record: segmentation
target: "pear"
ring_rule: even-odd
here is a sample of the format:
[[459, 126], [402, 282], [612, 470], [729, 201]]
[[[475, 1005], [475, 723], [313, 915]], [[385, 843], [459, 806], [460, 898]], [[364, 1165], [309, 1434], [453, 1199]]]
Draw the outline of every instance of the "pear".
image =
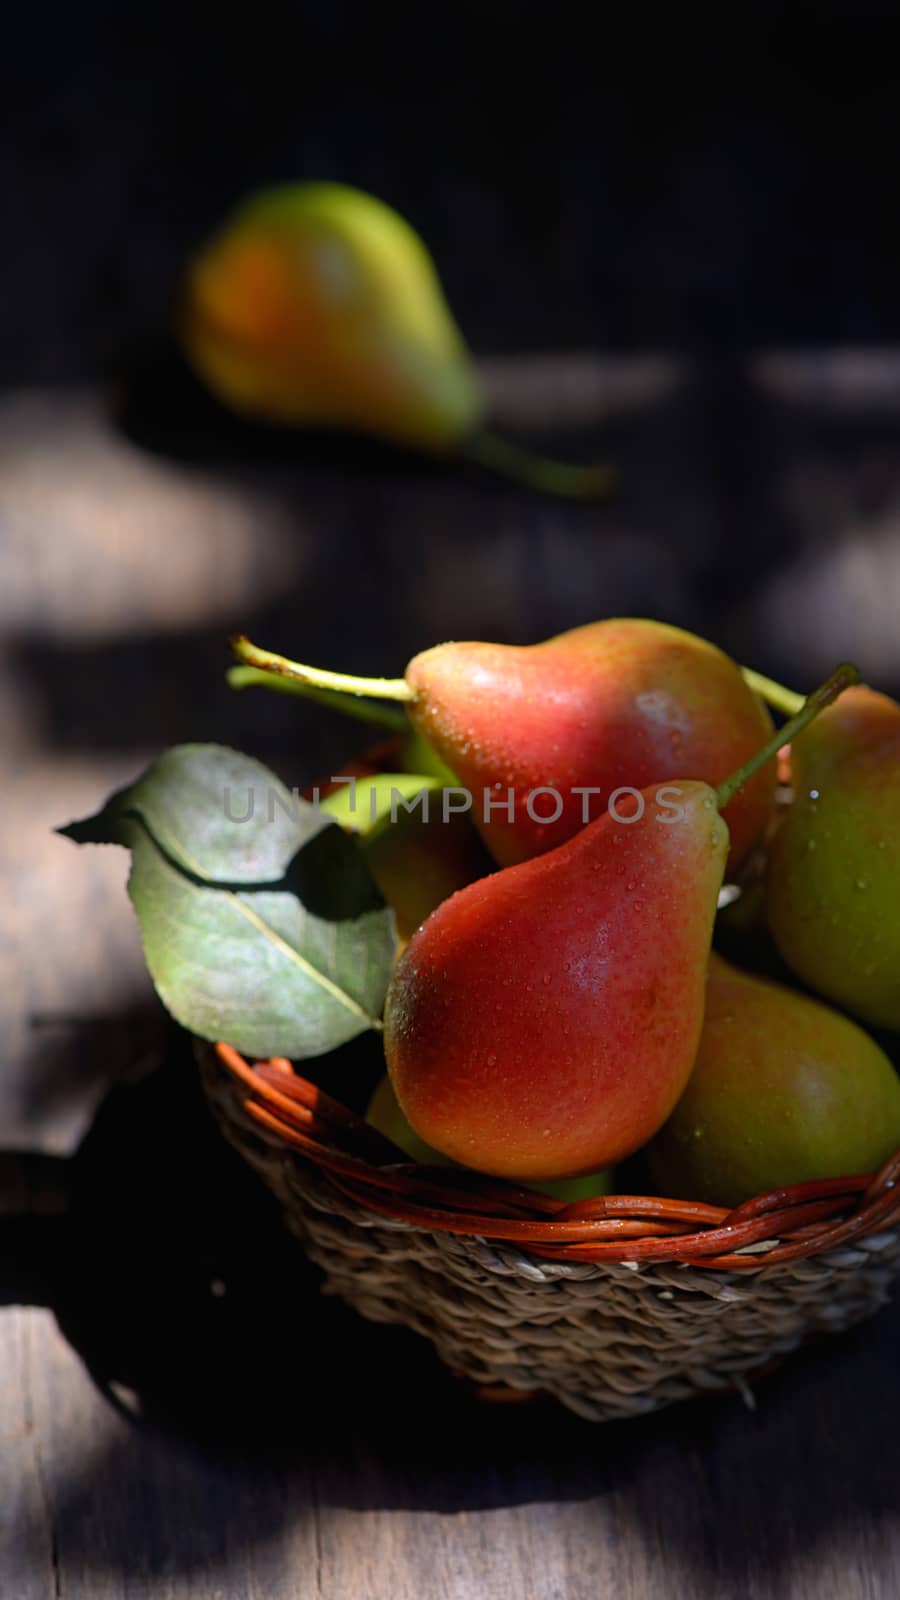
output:
[[886, 1055], [858, 1025], [822, 1004], [774, 982], [747, 975], [713, 955], [710, 966], [705, 1019], [695, 1066], [676, 1108], [645, 1152], [659, 1192], [731, 1207], [760, 1193], [802, 1182], [874, 1171], [900, 1144], [900, 1081]]
[[864, 686], [851, 689], [810, 728], [791, 743], [790, 764], [795, 797], [771, 845], [767, 882], [768, 923], [781, 955], [795, 973], [813, 989], [872, 1025], [900, 1030], [900, 704]]
[[[457, 1165], [420, 1139], [408, 1122], [399, 1105], [389, 1076], [385, 1073], [376, 1088], [366, 1111], [366, 1119], [414, 1161], [426, 1165]], [[582, 1200], [606, 1195], [612, 1192], [612, 1173], [598, 1172], [580, 1178], [533, 1184], [534, 1188], [570, 1204]]]
[[430, 451], [443, 452], [481, 423], [484, 406], [476, 374], [445, 300], [432, 261], [417, 234], [394, 210], [365, 193], [333, 183], [304, 183], [265, 191], [250, 199], [193, 262], [188, 273], [182, 326], [186, 352], [200, 374], [226, 403], [253, 416], [280, 423], [348, 427]]
[[464, 454], [490, 468], [551, 493], [590, 498], [609, 490], [609, 470], [543, 461], [492, 435], [485, 428], [485, 399], [473, 361], [447, 305], [433, 261], [417, 233], [396, 211], [367, 193], [336, 183], [306, 182], [264, 191], [247, 200], [190, 264], [184, 287], [181, 330], [186, 355], [200, 377], [225, 404], [251, 417], [279, 424], [347, 428], [435, 455]]
[[420, 774], [439, 779], [444, 786], [457, 786], [458, 782], [457, 776], [415, 729], [410, 728], [402, 743], [402, 761], [404, 770], [412, 774]]
[[[576, 628], [537, 645], [521, 647], [481, 642], [445, 643], [414, 656], [403, 679], [360, 678], [304, 665], [262, 649], [241, 635], [230, 642], [243, 667], [231, 670], [277, 686], [358, 705], [380, 698], [404, 702], [412, 725], [472, 797], [471, 816], [494, 860], [506, 867], [557, 847], [578, 832], [624, 786], [637, 790], [689, 773], [715, 786], [747, 759], [772, 732], [772, 719], [736, 664], [713, 644], [680, 629], [647, 619], [609, 619]], [[770, 764], [751, 775], [731, 799], [726, 816], [732, 839], [729, 873], [735, 871], [768, 825], [774, 804], [775, 768]]]
[[846, 664], [806, 701], [797, 715], [716, 789], [693, 778], [636, 792], [626, 809], [609, 810], [563, 845], [473, 883], [442, 903], [415, 934], [394, 970], [385, 1005], [384, 1041], [387, 1066], [401, 1109], [420, 1138], [452, 1159], [490, 1174], [526, 1181], [565, 1178], [613, 1165], [640, 1147], [663, 1124], [686, 1085], [700, 1041], [712, 931], [729, 848], [729, 831], [721, 815], [735, 795], [859, 675]]
[[[579, 627], [531, 647], [469, 642], [441, 644], [414, 657], [404, 674], [412, 695], [407, 709], [414, 725], [477, 798], [472, 816], [494, 858], [505, 867], [556, 847], [578, 831], [620, 785], [639, 789], [689, 773], [715, 786], [746, 760], [773, 731], [770, 715], [744, 681], [737, 665], [711, 643], [673, 626], [645, 619], [610, 619]], [[771, 764], [756, 774], [732, 800], [726, 815], [732, 842], [729, 870], [735, 870], [767, 825], [774, 803], [775, 773]], [[541, 788], [558, 792], [564, 802], [558, 818], [546, 821], [556, 806], [552, 796], [535, 796], [529, 813], [528, 796]], [[514, 791], [513, 816], [502, 802]], [[487, 809], [480, 801], [485, 789], [493, 792]], [[592, 787], [593, 797], [575, 791]]]
[[728, 829], [717, 813], [717, 794], [702, 782], [680, 782], [681, 818], [665, 820], [652, 790], [643, 795], [643, 814], [622, 822], [607, 812], [558, 849], [480, 880], [443, 902], [415, 934], [395, 970], [386, 1001], [384, 1043], [389, 1074], [403, 1112], [421, 1139], [455, 1161], [493, 1175], [526, 1181], [566, 1178], [611, 1166], [645, 1142], [667, 1117], [687, 1081], [700, 1037], [711, 934], [728, 848]]
[[433, 910], [458, 889], [494, 870], [494, 865], [465, 812], [444, 811], [441, 779], [403, 773], [382, 773], [357, 779], [352, 787], [342, 786], [320, 803], [323, 810], [360, 839], [372, 874], [387, 903], [394, 909], [399, 938], [405, 942]]
[[459, 889], [496, 869], [467, 816], [452, 813], [445, 822], [439, 811], [431, 810], [426, 819], [419, 810], [399, 816], [396, 823], [385, 828], [365, 846], [369, 867], [383, 895], [395, 912], [398, 936], [407, 941], [436, 907]]
[[374, 1090], [365, 1113], [366, 1120], [415, 1162], [425, 1165], [453, 1165], [449, 1158], [429, 1145], [413, 1130], [398, 1103], [389, 1075], [385, 1073]]

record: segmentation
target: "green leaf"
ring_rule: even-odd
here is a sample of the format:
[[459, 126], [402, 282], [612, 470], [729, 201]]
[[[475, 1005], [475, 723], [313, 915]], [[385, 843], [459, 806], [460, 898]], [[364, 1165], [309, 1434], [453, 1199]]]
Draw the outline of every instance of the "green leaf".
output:
[[149, 971], [164, 1004], [179, 1023], [205, 1039], [226, 1040], [253, 1057], [283, 1055], [297, 1059], [323, 1054], [368, 1028], [378, 1026], [395, 949], [394, 920], [372, 878], [360, 847], [324, 814], [289, 790], [258, 761], [217, 745], [183, 745], [166, 752], [136, 783], [112, 796], [100, 814], [59, 830], [77, 842], [124, 844], [133, 853], [128, 889], [138, 917]]

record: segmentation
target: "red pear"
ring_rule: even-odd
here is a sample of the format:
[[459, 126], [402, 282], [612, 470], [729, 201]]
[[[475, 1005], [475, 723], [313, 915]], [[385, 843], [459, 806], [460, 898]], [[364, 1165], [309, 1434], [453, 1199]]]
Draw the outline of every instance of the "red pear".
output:
[[523, 1181], [563, 1178], [618, 1163], [652, 1136], [670, 1113], [692, 1070], [702, 1028], [711, 936], [729, 845], [728, 829], [720, 814], [745, 784], [859, 677], [846, 663], [805, 702], [787, 725], [716, 788], [688, 778], [639, 791], [627, 808], [606, 813], [555, 850], [478, 880], [442, 903], [415, 934], [394, 973], [387, 995], [384, 1030], [387, 1065], [401, 1109], [418, 1135], [444, 1155], [482, 1171]]
[[419, 1136], [449, 1158], [488, 1173], [521, 1180], [556, 1179], [611, 1166], [645, 1142], [666, 1119], [688, 1079], [700, 1037], [712, 927], [728, 849], [728, 830], [718, 814], [716, 792], [702, 782], [681, 780], [675, 807], [657, 802], [655, 786], [642, 794], [643, 813], [622, 821], [606, 812], [560, 848], [471, 884], [440, 905], [413, 938], [394, 973], [384, 1016], [387, 1066], [402, 1110]]
[[[552, 849], [573, 836], [605, 807], [609, 795], [622, 785], [640, 789], [688, 773], [714, 786], [746, 761], [772, 732], [772, 721], [732, 660], [710, 643], [675, 627], [643, 619], [612, 619], [583, 626], [530, 648], [475, 642], [445, 643], [417, 655], [404, 675], [413, 696], [408, 708], [413, 723], [473, 795], [472, 816], [495, 860], [508, 866]], [[774, 802], [775, 773], [771, 764], [748, 781], [725, 812], [731, 836], [731, 868], [740, 862], [764, 829]], [[484, 789], [492, 792], [493, 806], [485, 817]], [[555, 793], [534, 796], [529, 816], [529, 795], [543, 788]], [[593, 797], [572, 792], [590, 786]]]
[[[385, 1074], [374, 1091], [366, 1111], [366, 1119], [414, 1161], [425, 1165], [454, 1165], [450, 1160], [421, 1140], [409, 1124], [399, 1105], [389, 1076]], [[612, 1192], [613, 1174], [608, 1170], [574, 1178], [540, 1183], [534, 1187], [570, 1204], [579, 1200], [606, 1195]]]

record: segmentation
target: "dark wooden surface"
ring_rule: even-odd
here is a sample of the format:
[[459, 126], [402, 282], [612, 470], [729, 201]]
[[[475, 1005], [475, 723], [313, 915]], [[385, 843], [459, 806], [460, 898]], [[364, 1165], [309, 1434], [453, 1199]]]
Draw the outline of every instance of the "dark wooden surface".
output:
[[[758, 1385], [754, 1412], [735, 1395], [621, 1426], [595, 1428], [545, 1405], [486, 1407], [452, 1382], [413, 1335], [367, 1326], [324, 1297], [267, 1200], [210, 1127], [187, 1056], [153, 1002], [124, 890], [126, 857], [115, 850], [80, 852], [50, 830], [95, 804], [173, 739], [219, 738], [256, 751], [296, 783], [343, 758], [359, 740], [353, 726], [284, 700], [229, 696], [221, 685], [224, 635], [236, 627], [322, 663], [396, 673], [414, 648], [454, 634], [528, 640], [607, 612], [654, 614], [704, 630], [737, 653], [803, 687], [839, 655], [853, 655], [886, 687], [900, 688], [900, 362], [850, 353], [825, 358], [770, 356], [736, 367], [689, 369], [666, 360], [508, 362], [490, 375], [509, 425], [565, 450], [609, 449], [623, 467], [623, 493], [610, 508], [562, 507], [468, 475], [325, 441], [302, 447], [226, 425], [171, 373], [148, 373], [127, 393], [44, 391], [0, 400], [0, 736], [4, 757], [0, 955], [3, 1054], [0, 1087], [0, 1592], [14, 1600], [292, 1600], [308, 1596], [666, 1600], [673, 1595], [886, 1600], [900, 1592], [900, 1306], [848, 1337], [809, 1352]], [[341, 1092], [375, 1069], [369, 1044], [329, 1064]]]

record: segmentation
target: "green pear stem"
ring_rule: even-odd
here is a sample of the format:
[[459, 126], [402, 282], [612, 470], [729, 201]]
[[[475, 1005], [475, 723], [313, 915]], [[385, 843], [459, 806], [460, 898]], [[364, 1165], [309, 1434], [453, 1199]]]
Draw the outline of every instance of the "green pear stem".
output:
[[741, 788], [787, 744], [792, 742], [824, 709], [835, 701], [844, 690], [860, 681], [859, 669], [851, 663], [842, 663], [827, 680], [804, 701], [801, 709], [773, 735], [771, 739], [747, 762], [720, 785], [716, 791], [718, 810], [722, 811]]
[[256, 646], [246, 636], [238, 635], [230, 640], [231, 649], [240, 662], [266, 674], [271, 674], [314, 689], [328, 691], [334, 694], [406, 702], [414, 700], [414, 692], [405, 679], [370, 678], [334, 672], [299, 663]]
[[788, 716], [796, 715], [804, 707], [806, 697], [749, 668], [744, 667], [740, 670], [746, 684], [764, 702]]
[[331, 690], [316, 687], [308, 683], [246, 665], [237, 665], [228, 669], [226, 676], [230, 686], [236, 690], [257, 687], [299, 697], [320, 703], [363, 722], [382, 726], [396, 733], [408, 733], [410, 726], [405, 713], [392, 707]]
[[535, 455], [490, 432], [482, 432], [468, 440], [463, 449], [463, 457], [497, 474], [544, 493], [563, 498], [587, 501], [605, 498], [615, 486], [617, 479], [616, 469], [603, 465], [587, 466], [565, 463]]

